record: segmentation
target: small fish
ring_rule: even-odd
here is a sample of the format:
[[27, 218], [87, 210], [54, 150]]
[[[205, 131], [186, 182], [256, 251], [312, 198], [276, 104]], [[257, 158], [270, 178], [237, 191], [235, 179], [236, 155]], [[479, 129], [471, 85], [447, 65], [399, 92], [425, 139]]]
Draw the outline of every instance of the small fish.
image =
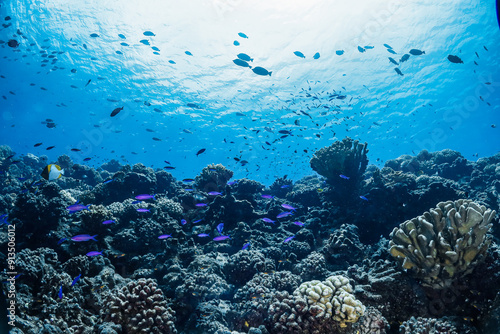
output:
[[71, 238], [72, 241], [79, 242], [92, 240], [97, 241], [95, 238], [97, 235], [93, 235], [93, 236], [87, 234], [83, 234], [81, 235], [77, 235]]
[[344, 50], [337, 50], [336, 52], [337, 56], [338, 54], [339, 56], [344, 54]]
[[66, 241], [68, 239], [66, 238], [61, 238], [57, 243], [57, 245], [59, 245]]
[[149, 31], [146, 31], [142, 34], [145, 36], [156, 36], [153, 32]]
[[71, 286], [74, 286], [79, 280], [81, 276], [81, 275], [80, 273], [77, 277], [76, 276], [72, 282]]
[[275, 221], [270, 219], [271, 218], [262, 218], [263, 221], [269, 223], [275, 224]]
[[156, 200], [155, 195], [156, 194], [151, 195], [147, 194], [141, 194], [136, 196], [135, 195], [135, 199], [140, 200], [144, 200], [151, 199]]
[[390, 62], [396, 65], [400, 65], [399, 64], [396, 60], [391, 57], [389, 57], [387, 58], [391, 61]]
[[158, 141], [163, 141], [161, 139], [156, 137], [152, 137], [153, 140]]
[[293, 215], [293, 212], [289, 211], [285, 212], [283, 212], [279, 214], [278, 214], [276, 218], [282, 218], [286, 217], [290, 215]]
[[392, 54], [398, 54], [392, 49], [387, 49], [388, 52]]
[[253, 60], [253, 58], [252, 58], [248, 55], [244, 53], [240, 53], [236, 56], [240, 59], [247, 62], [252, 62]]
[[111, 179], [104, 181], [103, 184], [106, 184], [114, 181], [114, 179]]
[[238, 46], [241, 44], [239, 42], [235, 40], [233, 43], [234, 46]]
[[44, 179], [49, 181], [61, 178], [62, 175], [64, 175], [64, 169], [63, 169], [58, 165], [54, 164], [50, 164], [45, 167], [40, 175], [44, 178]]
[[140, 40], [139, 42], [145, 45], [149, 46], [150, 44], [150, 42], [146, 39], [142, 39], [144, 40]]
[[263, 198], [270, 199], [271, 199], [275, 198], [273, 197], [275, 196], [264, 194], [260, 196]]
[[102, 255], [102, 252], [98, 251], [90, 251], [92, 252], [88, 252], [86, 255], [90, 257], [101, 255]]
[[213, 196], [223, 195], [222, 194], [221, 192], [214, 191], [212, 191], [208, 193], [208, 195]]
[[243, 250], [247, 249], [250, 245], [250, 242], [249, 242], [245, 244], [244, 244], [242, 248], [242, 250]]
[[288, 188], [291, 186], [289, 185], [282, 185], [280, 188], [283, 189]]
[[106, 220], [101, 223], [104, 224], [104, 225], [116, 223], [114, 220]]
[[206, 151], [206, 150], [207, 149], [203, 148], [199, 150], [198, 151], [196, 154], [196, 156], [198, 156]]
[[366, 51], [363, 47], [359, 46], [357, 47], [359, 52], [362, 53]]
[[172, 237], [172, 236], [168, 234], [163, 234], [165, 235], [161, 235], [157, 238], [161, 240], [166, 239]]
[[205, 207], [208, 205], [205, 203], [196, 203], [195, 206], [198, 207]]
[[281, 206], [286, 209], [295, 211], [297, 209], [292, 206], [288, 204], [282, 204]]
[[318, 52], [316, 52], [313, 57], [313, 59], [319, 59], [320, 57], [320, 53]]
[[267, 76], [267, 75], [271, 76], [272, 72], [273, 71], [269, 71], [262, 67], [256, 67], [252, 68], [252, 70], [255, 74], [263, 76]]
[[201, 233], [196, 236], [200, 237], [209, 237], [209, 234], [205, 233]]
[[373, 46], [364, 46], [365, 49], [372, 49], [375, 47]]
[[114, 117], [115, 116], [121, 111], [125, 108], [123, 107], [118, 107], [120, 108], [116, 108], [111, 112], [110, 117]]
[[185, 219], [181, 219], [181, 225], [185, 225], [187, 222]]
[[90, 212], [89, 206], [90, 208], [90, 205], [86, 206], [82, 204], [78, 204], [78, 200], [77, 203], [74, 204], [69, 206], [66, 208], [70, 214], [73, 213], [78, 212], [84, 210], [89, 210]]
[[286, 243], [290, 241], [294, 238], [295, 238], [295, 236], [291, 236], [287, 238], [284, 240], [284, 243]]
[[233, 62], [235, 64], [242, 67], [247, 67], [251, 69], [253, 67], [249, 65], [246, 61], [239, 59], [234, 59]]
[[72, 148], [71, 151], [74, 152], [80, 152], [81, 150], [76, 148]]
[[38, 143], [34, 144], [34, 147], [38, 147], [42, 145], [44, 143], [39, 142], [41, 143]]
[[123, 34], [118, 34], [118, 36], [122, 39], [126, 39], [125, 35]]
[[295, 51], [294, 53], [297, 57], [304, 58], [305, 58], [305, 56], [302, 52], [298, 51]]
[[451, 62], [454, 63], [463, 63], [462, 59], [459, 57], [455, 55], [448, 55], [447, 59]]
[[192, 222], [194, 224], [198, 223], [202, 221], [202, 219], [199, 219]]
[[392, 47], [391, 46], [387, 44], [383, 44], [385, 48], [386, 47], [388, 49], [392, 49]]
[[299, 221], [296, 221], [292, 223], [298, 226], [302, 226], [300, 227], [304, 226], [304, 223], [303, 223]]
[[163, 169], [172, 170], [176, 168], [177, 167], [170, 166], [166, 166], [162, 168], [165, 168]]
[[412, 49], [408, 52], [412, 55], [416, 55], [414, 56], [425, 54], [425, 51], [423, 51], [416, 49]]
[[237, 184], [237, 181], [231, 181], [227, 182], [227, 185], [231, 186]]
[[348, 180], [351, 178], [342, 174], [341, 174], [338, 176], [344, 179]]
[[360, 199], [361, 199], [365, 201], [368, 201], [368, 197], [367, 199], [366, 197], [361, 195], [360, 197], [359, 195]]
[[219, 233], [219, 234], [223, 234], [222, 233], [224, 227], [224, 223], [219, 223], [221, 224], [218, 224], [216, 228]]
[[86, 88], [89, 84], [90, 84], [91, 80], [90, 78], [85, 85]]
[[400, 61], [401, 63], [407, 61], [409, 59], [410, 55], [409, 54], [405, 54], [401, 57]]
[[91, 160], [91, 158], [89, 157], [85, 158], [82, 160], [86, 162]]
[[220, 241], [228, 239], [230, 239], [230, 236], [218, 236], [212, 239], [215, 241]]
[[193, 54], [189, 51], [185, 51], [185, 54], [189, 56], [193, 56]]
[[249, 39], [247, 38], [249, 37], [245, 34], [241, 32], [239, 32], [238, 35], [239, 36], [243, 38]]
[[190, 183], [195, 181], [195, 179], [190, 178], [186, 178], [182, 180], [184, 183]]
[[150, 212], [150, 210], [145, 208], [139, 208], [135, 210], [138, 212], [143, 213]]
[[397, 68], [394, 69], [398, 75], [403, 76], [404, 76], [404, 75], [399, 68], [395, 67]]
[[63, 298], [63, 293], [62, 284], [58, 292], [58, 296], [60, 300], [61, 299]]
[[99, 37], [99, 35], [97, 33], [94, 33], [90, 34], [90, 37], [97, 38], [95, 37]]

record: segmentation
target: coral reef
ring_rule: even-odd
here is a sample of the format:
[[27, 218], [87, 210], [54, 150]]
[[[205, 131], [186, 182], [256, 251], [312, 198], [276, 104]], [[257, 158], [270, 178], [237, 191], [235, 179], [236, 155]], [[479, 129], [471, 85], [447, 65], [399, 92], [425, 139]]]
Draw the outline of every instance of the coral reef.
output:
[[109, 309], [106, 313], [105, 317], [106, 321], [110, 321], [121, 325], [124, 331], [131, 334], [142, 333], [178, 333], [174, 326], [175, 316], [175, 312], [168, 306], [161, 289], [159, 289], [155, 281], [148, 279], [141, 279], [131, 282], [122, 288], [110, 293], [107, 302]]
[[484, 260], [484, 256], [491, 242], [487, 235], [496, 212], [469, 200], [439, 202], [436, 208], [424, 213], [423, 215], [403, 223], [391, 233], [390, 252], [401, 264], [402, 268], [409, 270], [413, 275], [421, 280], [423, 284], [435, 288], [442, 288], [450, 285], [453, 280], [472, 272], [478, 263]]

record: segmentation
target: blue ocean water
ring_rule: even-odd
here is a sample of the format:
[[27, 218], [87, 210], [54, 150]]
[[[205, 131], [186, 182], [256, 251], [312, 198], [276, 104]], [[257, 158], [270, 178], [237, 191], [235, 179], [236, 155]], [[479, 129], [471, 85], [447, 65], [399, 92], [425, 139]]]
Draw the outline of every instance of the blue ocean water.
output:
[[[1, 126], [0, 143], [9, 145], [17, 154], [47, 155], [53, 162], [60, 154], [68, 154], [74, 162], [97, 166], [110, 159], [162, 168], [167, 160], [177, 169], [170, 171], [179, 179], [195, 176], [208, 163], [221, 163], [235, 172], [235, 178], [248, 177], [270, 185], [276, 177], [285, 175], [294, 180], [313, 173], [308, 163], [314, 151], [346, 136], [368, 143], [370, 163], [382, 166], [384, 161], [405, 154], [415, 155], [422, 149], [433, 151], [449, 148], [460, 152], [470, 161], [499, 152], [500, 100], [500, 36], [493, 1], [357, 1], [348, 4], [335, 1], [255, 1], [225, 0], [180, 2], [176, 1], [92, 1], [22, 0], [1, 2], [0, 93]], [[241, 52], [254, 59], [247, 63], [253, 67], [260, 66], [272, 72], [272, 76], [261, 76], [232, 62]], [[426, 51], [400, 63], [401, 57], [412, 49]], [[453, 63], [446, 58], [450, 55], [458, 56], [464, 63]], [[116, 117], [110, 117], [110, 113], [119, 106], [124, 108]], [[10, 48], [6, 43], [12, 39], [20, 44]], [[47, 127], [47, 119], [52, 120], [56, 127]], [[295, 51], [301, 52], [306, 58], [296, 56]], [[389, 62], [393, 58], [399, 65]]]

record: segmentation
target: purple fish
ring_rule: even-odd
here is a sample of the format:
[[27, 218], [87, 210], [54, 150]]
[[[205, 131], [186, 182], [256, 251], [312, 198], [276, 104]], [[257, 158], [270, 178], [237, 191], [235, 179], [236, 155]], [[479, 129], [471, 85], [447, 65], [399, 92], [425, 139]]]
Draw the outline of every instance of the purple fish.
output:
[[89, 210], [89, 206], [87, 206], [80, 204], [76, 203], [73, 205], [69, 206], [66, 208], [70, 214], [73, 213], [84, 210]]
[[284, 243], [286, 243], [292, 240], [295, 236], [293, 236], [286, 238], [284, 241]]
[[187, 222], [185, 219], [181, 219], [181, 225], [185, 225]]
[[342, 174], [339, 175], [339, 176], [344, 179], [348, 180], [351, 178]]
[[290, 215], [293, 215], [293, 212], [289, 211], [291, 212], [283, 212], [277, 215], [277, 218], [282, 218], [286, 217]]
[[231, 186], [232, 185], [237, 184], [237, 181], [230, 181], [226, 183], [228, 184], [227, 185]]
[[207, 237], [210, 235], [206, 233], [201, 233], [196, 236], [201, 237]]
[[202, 219], [199, 219], [192, 222], [194, 224], [198, 223], [202, 221]]
[[135, 199], [139, 200], [143, 200], [152, 199], [156, 200], [154, 193], [153, 195], [145, 194], [141, 194], [136, 196], [135, 195]]
[[272, 220], [266, 217], [266, 218], [261, 219], [265, 222], [269, 223], [273, 223], [274, 225], [275, 221]]
[[95, 238], [97, 235], [95, 235], [91, 236], [87, 234], [83, 234], [81, 235], [77, 235], [71, 238], [72, 241], [79, 242], [92, 240], [97, 241]]
[[274, 196], [265, 194], [260, 196], [263, 198], [270, 199], [272, 199], [274, 198]]
[[243, 250], [247, 249], [250, 245], [250, 242], [249, 242], [245, 244], [244, 244], [242, 248], [242, 250]]
[[113, 220], [105, 220], [107, 221], [104, 221], [101, 223], [106, 225], [107, 224], [111, 224], [116, 222]]
[[86, 255], [90, 257], [101, 255], [102, 255], [102, 252], [96, 251], [90, 251], [92, 252], [88, 252]]
[[135, 211], [139, 212], [144, 213], [146, 212], [150, 212], [150, 210], [145, 208], [140, 208]]
[[212, 191], [208, 193], [208, 195], [213, 196], [223, 195], [222, 194], [221, 192], [214, 191]]
[[196, 204], [195, 205], [195, 206], [200, 207], [205, 207], [208, 205], [205, 203], [198, 203]]
[[165, 239], [172, 237], [172, 236], [168, 234], [163, 234], [165, 235], [161, 235], [157, 238], [162, 240]]
[[360, 196], [359, 195], [360, 199], [367, 201], [369, 201], [367, 200], [369, 199], [364, 196]]
[[225, 240], [230, 238], [230, 236], [218, 236], [213, 239], [215, 241], [220, 241]]
[[58, 292], [58, 296], [60, 300], [61, 298], [62, 300], [63, 296], [62, 284]]
[[288, 204], [282, 204], [281, 206], [286, 209], [291, 210], [295, 210], [297, 209], [292, 206]]
[[103, 184], [106, 184], [114, 181], [114, 179], [111, 179], [104, 181]]
[[288, 188], [291, 186], [289, 185], [282, 185], [280, 188], [283, 189]]
[[195, 190], [190, 188], [185, 188], [184, 190], [190, 192]]
[[295, 224], [299, 226], [304, 226], [304, 223], [303, 223], [299, 221], [296, 221], [292, 223]]
[[61, 238], [57, 243], [57, 245], [59, 245], [63, 243], [63, 242], [67, 240], [67, 238]]
[[222, 233], [224, 227], [224, 223], [219, 223], [221, 224], [218, 224], [216, 228], [219, 233], [219, 234], [223, 234]]
[[72, 282], [71, 286], [73, 286], [77, 283], [81, 276], [81, 274], [79, 274]]

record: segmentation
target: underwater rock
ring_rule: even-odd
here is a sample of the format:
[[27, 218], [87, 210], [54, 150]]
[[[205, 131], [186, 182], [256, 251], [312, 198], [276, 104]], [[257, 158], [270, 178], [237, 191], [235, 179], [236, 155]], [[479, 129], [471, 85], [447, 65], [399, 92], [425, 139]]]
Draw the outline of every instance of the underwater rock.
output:
[[195, 177], [195, 184], [197, 188], [202, 191], [207, 193], [211, 191], [223, 191], [227, 183], [233, 176], [233, 172], [225, 167], [221, 164], [212, 164], [202, 169], [201, 173]]
[[361, 334], [386, 334], [390, 327], [388, 321], [383, 317], [382, 313], [375, 308], [371, 307], [367, 307], [363, 316], [359, 320], [359, 321], [353, 324], [352, 329], [352, 333]]
[[466, 324], [462, 321], [457, 321], [457, 319], [452, 319], [448, 320], [447, 318], [439, 319], [418, 317], [418, 318], [412, 317], [400, 325], [399, 332], [401, 334], [426, 333], [439, 333], [462, 334], [476, 334], [477, 330], [473, 327]]
[[304, 281], [316, 279], [316, 280], [325, 279], [329, 275], [329, 271], [327, 269], [326, 262], [324, 257], [321, 253], [313, 251], [308, 256], [293, 267], [293, 273], [299, 276]]
[[459, 200], [438, 203], [437, 207], [416, 218], [406, 221], [391, 232], [390, 252], [407, 271], [420, 280], [423, 285], [437, 289], [447, 287], [456, 279], [472, 272], [477, 264], [483, 261], [491, 240], [487, 234], [492, 226], [491, 221], [495, 216], [496, 212], [469, 200]]
[[270, 259], [266, 259], [264, 255], [258, 251], [250, 250], [248, 251], [239, 251], [230, 258], [227, 265], [225, 266], [224, 271], [229, 282], [233, 284], [242, 285], [252, 278], [256, 273], [274, 270], [274, 265]]

